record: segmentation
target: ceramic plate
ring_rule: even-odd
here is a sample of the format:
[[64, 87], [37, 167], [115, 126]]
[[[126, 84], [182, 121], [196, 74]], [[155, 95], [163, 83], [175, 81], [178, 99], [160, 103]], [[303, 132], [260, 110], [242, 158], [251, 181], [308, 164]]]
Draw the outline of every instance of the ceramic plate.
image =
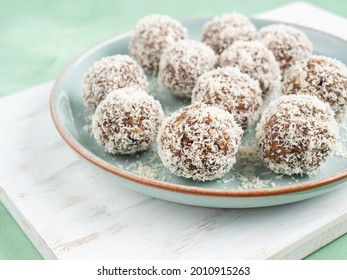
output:
[[[112, 176], [115, 186], [127, 187], [135, 191], [151, 196], [175, 202], [200, 206], [234, 208], [258, 207], [285, 204], [313, 197], [335, 189], [343, 184], [347, 179], [347, 159], [336, 153], [318, 174], [312, 177], [304, 176], [279, 176], [271, 172], [260, 161], [253, 161], [249, 154], [254, 150], [245, 147], [254, 145], [254, 128], [245, 135], [236, 165], [224, 178], [210, 182], [198, 182], [178, 177], [169, 173], [161, 163], [156, 154], [156, 144], [152, 145], [149, 151], [133, 156], [117, 156], [108, 154], [92, 138], [89, 130], [91, 111], [87, 110], [83, 104], [81, 96], [81, 83], [83, 74], [96, 61], [103, 57], [118, 54], [127, 54], [131, 31], [114, 37], [97, 45], [84, 53], [71, 64], [57, 80], [53, 89], [50, 103], [53, 120], [61, 136], [73, 150], [93, 165], [103, 170], [106, 176]], [[315, 53], [334, 57], [347, 64], [347, 42], [333, 36], [314, 30], [297, 26], [304, 31], [313, 43]], [[155, 78], [148, 77], [151, 85], [150, 94], [160, 101], [167, 114], [183, 106], [188, 105], [190, 101], [184, 101], [175, 97], [157, 83]], [[202, 27], [208, 19], [193, 19], [181, 22], [188, 28], [191, 39], [200, 40]], [[347, 151], [347, 144], [342, 140], [346, 138], [346, 131], [341, 127], [339, 145], [339, 152]], [[259, 28], [275, 22], [255, 19], [252, 22]]]

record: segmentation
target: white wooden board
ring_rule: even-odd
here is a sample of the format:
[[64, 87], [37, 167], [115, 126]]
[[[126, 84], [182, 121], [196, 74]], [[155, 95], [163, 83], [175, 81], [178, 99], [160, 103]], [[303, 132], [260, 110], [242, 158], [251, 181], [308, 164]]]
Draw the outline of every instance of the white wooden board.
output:
[[[0, 198], [43, 256], [48, 259], [246, 259], [300, 259], [347, 232], [347, 188], [343, 187], [338, 190], [323, 196], [295, 204], [258, 209], [213, 209], [180, 205], [144, 196], [128, 190], [122, 186], [115, 186], [112, 180], [80, 159], [61, 139], [55, 130], [49, 114], [48, 103], [52, 82], [8, 97], [0, 99]], [[326, 27], [337, 35], [347, 37], [347, 21], [331, 14], [306, 4], [293, 4], [265, 14], [262, 18], [286, 20], [298, 23], [308, 23], [308, 16], [317, 29], [320, 22], [324, 22]]]

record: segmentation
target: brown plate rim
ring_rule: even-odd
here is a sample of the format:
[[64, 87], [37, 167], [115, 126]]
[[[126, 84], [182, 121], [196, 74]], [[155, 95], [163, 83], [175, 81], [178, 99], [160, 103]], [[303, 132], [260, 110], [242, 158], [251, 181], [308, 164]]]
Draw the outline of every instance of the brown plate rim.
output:
[[[103, 160], [87, 150], [72, 137], [60, 122], [57, 111], [57, 102], [58, 88], [67, 71], [79, 60], [91, 51], [98, 47], [111, 41], [117, 40], [131, 34], [131, 31], [127, 31], [102, 41], [96, 44], [82, 53], [68, 65], [56, 80], [52, 89], [50, 99], [50, 111], [53, 122], [58, 132], [66, 143], [78, 154], [89, 162], [110, 173], [142, 185], [166, 191], [189, 195], [195, 195], [217, 197], [267, 197], [275, 195], [280, 195], [291, 194], [326, 186], [342, 180], [347, 179], [347, 169], [334, 174], [327, 178], [314, 180], [309, 182], [301, 183], [275, 188], [262, 189], [242, 190], [211, 189], [207, 188], [188, 186], [165, 182], [140, 176], [123, 170]], [[293, 26], [300, 28], [308, 29], [317, 32], [333, 37], [346, 43], [347, 45], [347, 40], [320, 30], [296, 24], [288, 23]], [[270, 24], [283, 23], [278, 21], [254, 18], [254, 19], [268, 22]], [[183, 20], [207, 20], [211, 18], [207, 17], [205, 18], [188, 18]]]

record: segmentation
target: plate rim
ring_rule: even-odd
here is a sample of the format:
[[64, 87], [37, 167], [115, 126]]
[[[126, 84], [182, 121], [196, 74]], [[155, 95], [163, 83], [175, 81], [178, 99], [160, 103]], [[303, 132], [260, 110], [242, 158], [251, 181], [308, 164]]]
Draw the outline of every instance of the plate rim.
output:
[[[58, 116], [57, 105], [58, 89], [67, 72], [80, 60], [97, 48], [99, 48], [108, 43], [119, 40], [132, 34], [132, 30], [128, 30], [117, 34], [101, 41], [95, 44], [81, 53], [67, 65], [55, 81], [51, 92], [49, 104], [51, 117], [56, 128], [65, 143], [80, 156], [91, 163], [111, 174], [116, 175], [122, 178], [139, 184], [145, 187], [149, 187], [176, 193], [202, 196], [219, 197], [228, 197], [232, 198], [243, 197], [268, 197], [276, 195], [294, 194], [298, 192], [307, 191], [320, 188], [347, 179], [347, 168], [341, 171], [333, 174], [329, 177], [308, 182], [301, 183], [273, 188], [254, 189], [242, 190], [214, 189], [183, 185], [166, 182], [141, 176], [124, 170], [102, 159], [86, 149], [67, 131], [60, 121]], [[267, 22], [271, 24], [275, 24], [282, 23], [324, 34], [342, 41], [347, 44], [347, 40], [332, 34], [313, 28], [301, 25], [271, 20], [261, 19], [250, 17], [251, 21], [255, 20]], [[180, 22], [196, 20], [208, 20], [212, 17], [191, 17], [182, 19], [181, 18]]]

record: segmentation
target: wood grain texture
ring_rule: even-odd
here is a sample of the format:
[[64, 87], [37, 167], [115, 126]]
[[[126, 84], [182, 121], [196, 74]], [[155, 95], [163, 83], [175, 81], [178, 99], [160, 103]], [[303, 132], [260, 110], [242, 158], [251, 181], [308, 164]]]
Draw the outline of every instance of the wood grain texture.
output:
[[[320, 197], [284, 206], [255, 209], [220, 209], [196, 207], [166, 202], [136, 193], [116, 184], [112, 176], [107, 176], [81, 159], [63, 142], [53, 126], [49, 113], [48, 105], [49, 93], [52, 82], [42, 86], [4, 98], [0, 99], [0, 187], [0, 198], [41, 253], [45, 258], [72, 259], [299, 259], [319, 248], [347, 231], [347, 188], [343, 187], [338, 190]], [[289, 19], [298, 23], [304, 15], [310, 14], [310, 18], [320, 18], [320, 22], [326, 17], [333, 27], [334, 21], [332, 15], [307, 5], [300, 4], [300, 10], [294, 5], [277, 10], [272, 14], [266, 13], [267, 18], [284, 20]], [[343, 21], [345, 28], [339, 28], [343, 33], [347, 28], [347, 22]]]

